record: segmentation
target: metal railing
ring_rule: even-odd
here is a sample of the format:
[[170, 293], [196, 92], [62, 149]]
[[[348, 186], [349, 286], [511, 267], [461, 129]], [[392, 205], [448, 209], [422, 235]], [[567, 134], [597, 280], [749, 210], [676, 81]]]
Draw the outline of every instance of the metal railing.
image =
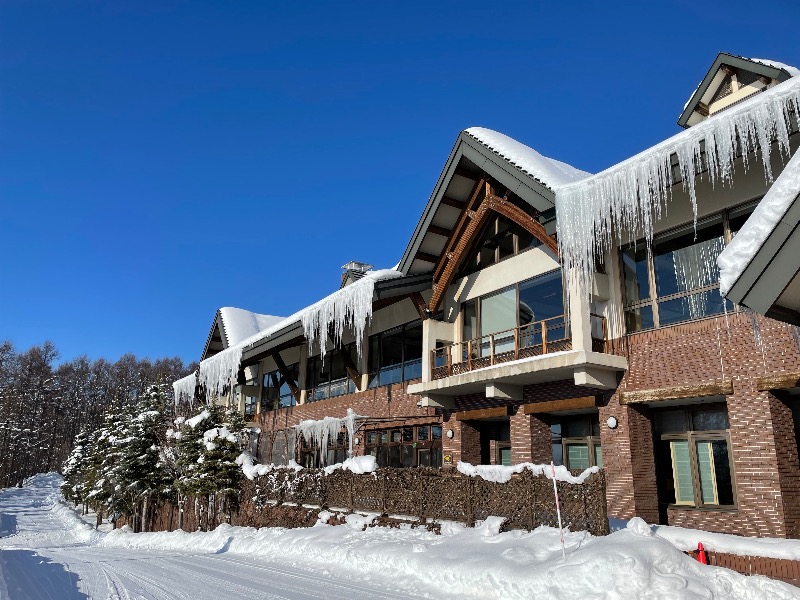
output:
[[[439, 379], [511, 361], [572, 349], [572, 341], [569, 329], [569, 320], [565, 314], [465, 341], [459, 342], [431, 350], [431, 380]], [[606, 319], [600, 315], [590, 314], [590, 321], [594, 351], [603, 351], [604, 343], [607, 337]]]

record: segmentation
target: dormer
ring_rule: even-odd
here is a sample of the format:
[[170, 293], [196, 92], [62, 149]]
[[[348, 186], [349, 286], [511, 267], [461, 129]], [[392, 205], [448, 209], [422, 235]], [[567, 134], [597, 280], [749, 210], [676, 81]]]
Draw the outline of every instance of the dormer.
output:
[[756, 94], [764, 91], [792, 77], [800, 75], [800, 70], [776, 61], [745, 58], [725, 53], [720, 53], [692, 96], [686, 104], [678, 122], [681, 127], [688, 128]]

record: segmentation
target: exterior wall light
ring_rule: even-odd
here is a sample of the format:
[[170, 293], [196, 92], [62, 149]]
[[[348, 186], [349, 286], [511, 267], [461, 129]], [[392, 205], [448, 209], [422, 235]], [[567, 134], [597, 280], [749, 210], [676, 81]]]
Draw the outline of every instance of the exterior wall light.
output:
[[358, 437], [354, 437], [353, 440], [354, 445], [359, 445], [360, 443], [360, 438]]
[[454, 432], [452, 429], [448, 429], [446, 433], [446, 435], [448, 439], [452, 439], [454, 436]]
[[612, 416], [610, 416], [607, 420], [607, 426], [612, 430], [616, 429], [618, 425], [618, 421], [616, 417]]

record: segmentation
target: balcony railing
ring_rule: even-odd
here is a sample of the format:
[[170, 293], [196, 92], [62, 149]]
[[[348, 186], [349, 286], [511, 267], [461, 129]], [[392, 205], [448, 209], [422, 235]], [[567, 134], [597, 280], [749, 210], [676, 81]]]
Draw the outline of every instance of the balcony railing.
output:
[[[569, 329], [569, 320], [565, 314], [477, 338], [444, 346], [431, 351], [431, 380], [439, 379], [499, 364], [540, 355], [573, 349]], [[590, 314], [593, 350], [602, 352], [607, 335], [605, 318], [599, 315]]]

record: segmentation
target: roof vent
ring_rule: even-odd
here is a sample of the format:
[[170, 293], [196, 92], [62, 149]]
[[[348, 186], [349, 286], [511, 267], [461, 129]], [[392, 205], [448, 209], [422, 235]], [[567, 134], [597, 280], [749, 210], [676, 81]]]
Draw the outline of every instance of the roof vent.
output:
[[373, 265], [355, 261], [351, 261], [342, 266], [343, 273], [342, 271], [340, 289], [360, 279], [368, 272], [373, 269]]

